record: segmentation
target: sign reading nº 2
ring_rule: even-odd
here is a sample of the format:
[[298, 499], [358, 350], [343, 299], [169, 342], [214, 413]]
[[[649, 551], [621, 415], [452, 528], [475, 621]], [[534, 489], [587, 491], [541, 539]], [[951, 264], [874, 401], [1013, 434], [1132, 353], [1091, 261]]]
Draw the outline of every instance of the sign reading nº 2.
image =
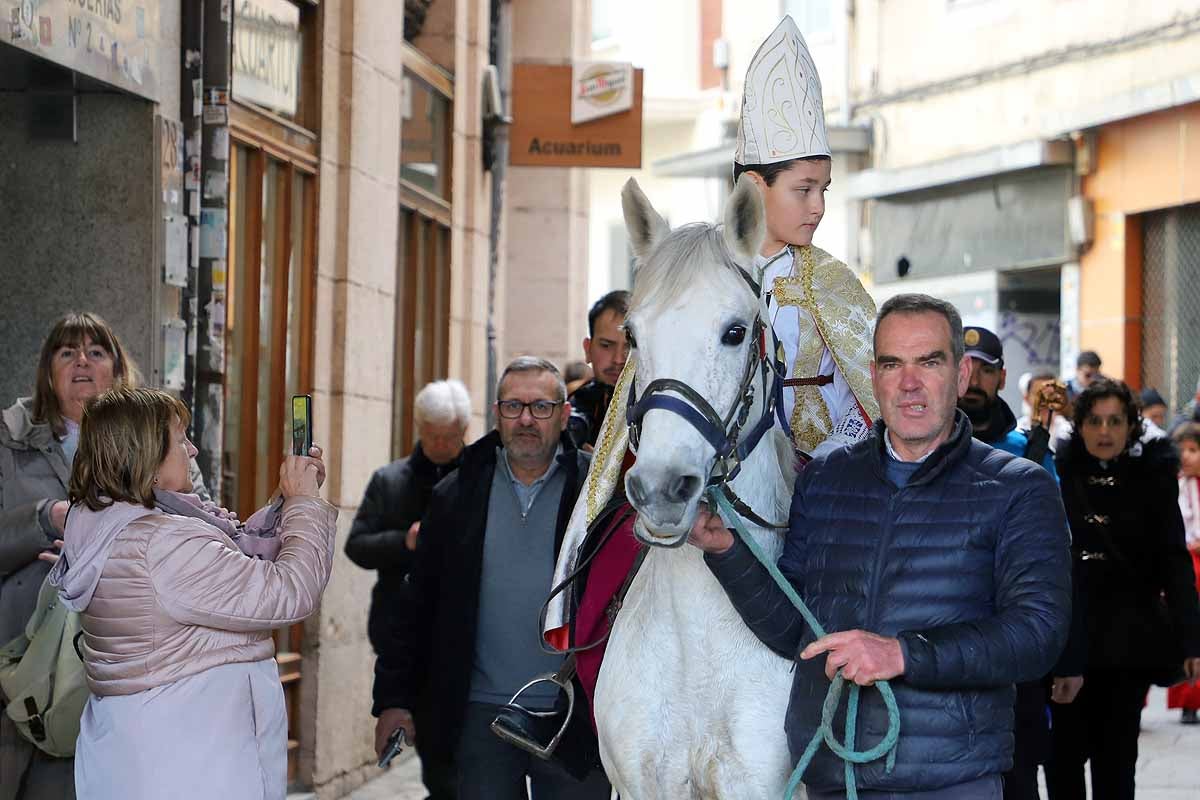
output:
[[[591, 65], [573, 77], [572, 65], [513, 64], [512, 112], [513, 122], [510, 132], [510, 164], [517, 166], [593, 167], [640, 168], [642, 152], [642, 70], [599, 69]], [[579, 124], [572, 124], [572, 107], [574, 102], [576, 118], [580, 118], [580, 99], [597, 106], [612, 102], [615, 107], [628, 109], [596, 117], [596, 111], [582, 115], [594, 118]], [[618, 85], [632, 78], [631, 85]], [[619, 97], [626, 96], [627, 106]]]

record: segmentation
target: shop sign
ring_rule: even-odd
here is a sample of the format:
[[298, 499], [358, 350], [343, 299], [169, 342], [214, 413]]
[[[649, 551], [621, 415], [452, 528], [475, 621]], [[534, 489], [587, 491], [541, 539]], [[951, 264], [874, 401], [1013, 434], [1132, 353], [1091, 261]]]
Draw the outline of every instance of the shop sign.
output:
[[295, 116], [298, 106], [301, 50], [300, 9], [288, 0], [235, 0], [233, 28], [233, 94], [237, 98], [288, 116]]
[[520, 166], [640, 168], [642, 153], [642, 93], [643, 71], [626, 64], [604, 64], [554, 65], [519, 63], [513, 65], [512, 110], [513, 123], [510, 133], [510, 164]]
[[0, 40], [79, 73], [154, 101], [158, 101], [160, 50], [158, 2], [150, 0], [0, 0]]

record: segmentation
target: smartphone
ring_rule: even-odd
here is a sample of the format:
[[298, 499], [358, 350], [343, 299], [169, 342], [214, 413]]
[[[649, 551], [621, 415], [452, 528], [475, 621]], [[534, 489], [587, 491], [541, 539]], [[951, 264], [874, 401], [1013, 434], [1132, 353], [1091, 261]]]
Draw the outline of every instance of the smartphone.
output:
[[388, 768], [391, 762], [401, 751], [406, 742], [406, 737], [403, 728], [398, 728], [390, 734], [383, 754], [378, 762], [379, 768]]
[[299, 456], [308, 456], [312, 445], [311, 395], [293, 395], [292, 400], [292, 454]]

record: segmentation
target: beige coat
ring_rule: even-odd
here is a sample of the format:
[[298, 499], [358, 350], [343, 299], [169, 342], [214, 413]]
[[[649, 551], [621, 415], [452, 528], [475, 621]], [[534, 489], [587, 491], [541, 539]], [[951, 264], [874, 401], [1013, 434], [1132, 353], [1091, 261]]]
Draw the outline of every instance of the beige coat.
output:
[[[225, 534], [202, 521], [123, 504], [97, 513], [76, 506], [68, 522], [64, 560], [69, 568], [51, 574], [68, 606], [81, 610], [84, 635], [81, 645], [91, 691], [100, 696], [131, 694], [170, 683], [220, 665], [259, 661], [274, 656], [272, 629], [302, 620], [315, 611], [332, 565], [336, 509], [318, 498], [294, 497], [285, 501], [281, 516], [281, 550], [274, 563], [245, 556]], [[123, 512], [135, 518], [121, 525], [105, 543], [102, 520]]]

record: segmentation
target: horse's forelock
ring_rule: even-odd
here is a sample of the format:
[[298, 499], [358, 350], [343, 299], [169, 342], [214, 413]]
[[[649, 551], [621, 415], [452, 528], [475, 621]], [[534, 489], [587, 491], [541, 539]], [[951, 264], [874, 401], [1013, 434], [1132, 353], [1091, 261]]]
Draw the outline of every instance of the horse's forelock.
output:
[[706, 223], [692, 223], [673, 230], [649, 255], [636, 271], [631, 301], [631, 310], [636, 311], [652, 305], [669, 304], [681, 298], [686, 291], [695, 286], [698, 278], [706, 274], [717, 274], [723, 270], [737, 271], [737, 265], [727, 248], [720, 228]]

